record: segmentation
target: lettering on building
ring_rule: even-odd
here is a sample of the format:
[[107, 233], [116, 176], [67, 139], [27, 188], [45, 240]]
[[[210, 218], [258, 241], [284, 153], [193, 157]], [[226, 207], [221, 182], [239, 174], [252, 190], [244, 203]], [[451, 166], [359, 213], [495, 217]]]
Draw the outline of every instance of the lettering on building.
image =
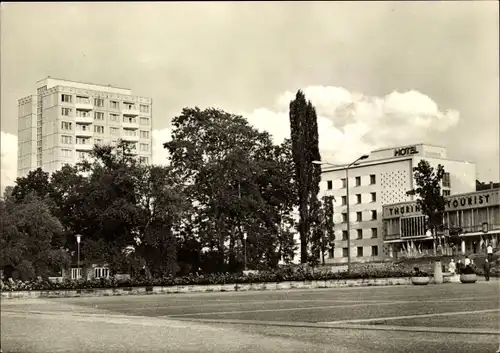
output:
[[490, 194], [485, 194], [487, 195], [478, 195], [468, 196], [453, 198], [447, 200], [447, 209], [451, 209], [460, 207], [473, 206], [485, 205], [489, 204], [490, 198]]
[[419, 206], [415, 204], [416, 205], [408, 205], [388, 208], [389, 213], [391, 216], [394, 215], [401, 215], [420, 212], [420, 208]]
[[417, 147], [415, 146], [409, 146], [411, 147], [406, 147], [398, 148], [394, 150], [394, 155], [395, 157], [402, 156], [413, 155], [418, 153]]

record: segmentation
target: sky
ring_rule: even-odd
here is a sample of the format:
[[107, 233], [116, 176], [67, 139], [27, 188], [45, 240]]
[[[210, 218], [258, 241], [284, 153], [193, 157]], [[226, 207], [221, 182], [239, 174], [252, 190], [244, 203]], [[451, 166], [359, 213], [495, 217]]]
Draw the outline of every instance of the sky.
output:
[[255, 128], [269, 131], [277, 143], [289, 136], [288, 105], [299, 88], [317, 108], [321, 158], [334, 163], [350, 162], [361, 154], [379, 148], [423, 142], [447, 147], [449, 158], [475, 162], [479, 180], [499, 181], [499, 24], [498, 1], [469, 2], [435, 1], [431, 2], [238, 2], [74, 3], [1, 3], [1, 190], [16, 179], [17, 149], [17, 99], [35, 93], [36, 81], [49, 76], [64, 79], [130, 88], [134, 94], [153, 98], [153, 162], [165, 164], [167, 155], [161, 144], [170, 138], [170, 121], [185, 107], [216, 107], [246, 117]]

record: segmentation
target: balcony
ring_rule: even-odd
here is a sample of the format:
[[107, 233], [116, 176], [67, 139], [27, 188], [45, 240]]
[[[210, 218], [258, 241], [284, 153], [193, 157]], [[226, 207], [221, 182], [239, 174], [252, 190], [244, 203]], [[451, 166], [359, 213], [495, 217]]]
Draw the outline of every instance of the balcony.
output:
[[134, 117], [139, 115], [140, 113], [140, 112], [137, 108], [133, 107], [124, 107], [126, 108], [122, 109], [122, 114], [125, 116], [134, 116]]
[[139, 123], [135, 120], [129, 121], [131, 120], [124, 120], [122, 124], [122, 127], [126, 129], [133, 129], [135, 130], [139, 128]]
[[78, 123], [89, 124], [93, 123], [93, 117], [91, 116], [75, 116], [75, 122]]
[[139, 137], [138, 135], [132, 136], [128, 135], [124, 135], [120, 138], [122, 138], [122, 140], [127, 141], [131, 141], [135, 142], [139, 141]]
[[75, 136], [88, 137], [92, 137], [93, 135], [93, 134], [92, 130], [88, 129], [86, 130], [76, 129], [75, 132]]
[[93, 149], [93, 145], [92, 145], [89, 140], [89, 143], [85, 144], [76, 144], [75, 147], [76, 151], [91, 151]]
[[78, 110], [88, 111], [93, 110], [94, 107], [90, 100], [80, 100], [82, 101], [77, 101], [75, 104], [75, 109]]

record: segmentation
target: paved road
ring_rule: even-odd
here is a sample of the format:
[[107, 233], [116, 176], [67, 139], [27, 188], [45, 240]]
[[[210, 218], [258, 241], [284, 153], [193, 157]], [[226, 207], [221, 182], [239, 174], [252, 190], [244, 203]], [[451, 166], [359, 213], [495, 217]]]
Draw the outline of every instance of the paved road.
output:
[[134, 296], [2, 301], [2, 352], [226, 352], [341, 352], [352, 353], [375, 352], [426, 352], [480, 353], [495, 352], [500, 346], [500, 321], [499, 282], [479, 282], [474, 285], [450, 284], [420, 287], [414, 286], [374, 287], [319, 290], [305, 290]]

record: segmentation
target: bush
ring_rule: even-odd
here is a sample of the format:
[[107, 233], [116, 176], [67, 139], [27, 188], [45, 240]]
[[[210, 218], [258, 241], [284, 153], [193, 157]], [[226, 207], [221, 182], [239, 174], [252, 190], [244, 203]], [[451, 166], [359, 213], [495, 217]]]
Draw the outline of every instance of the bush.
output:
[[270, 271], [262, 271], [256, 274], [228, 273], [217, 273], [197, 276], [192, 274], [180, 277], [167, 276], [160, 278], [153, 278], [139, 277], [119, 280], [114, 278], [86, 280], [64, 280], [58, 283], [54, 283], [46, 280], [4, 282], [1, 291], [51, 290], [84, 290], [98, 288], [116, 288], [150, 286], [202, 285], [226, 284], [231, 283], [238, 284], [253, 283], [297, 281], [329, 280], [360, 279], [398, 277], [410, 277], [412, 273], [399, 265], [390, 263], [381, 266], [368, 264], [356, 265], [350, 273], [344, 272], [326, 272], [322, 271], [316, 272], [312, 269], [286, 267]]

